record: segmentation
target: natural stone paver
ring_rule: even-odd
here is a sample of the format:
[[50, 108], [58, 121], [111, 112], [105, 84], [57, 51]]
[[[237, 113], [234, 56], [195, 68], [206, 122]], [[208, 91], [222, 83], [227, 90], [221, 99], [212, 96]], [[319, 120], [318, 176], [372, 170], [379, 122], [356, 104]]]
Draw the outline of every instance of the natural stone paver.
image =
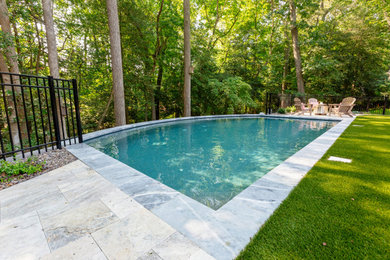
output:
[[85, 236], [67, 244], [67, 245], [56, 250], [49, 254], [48, 254], [41, 258], [41, 260], [45, 260], [56, 259], [60, 260], [65, 259], [82, 259], [101, 260], [105, 260], [107, 259], [103, 253], [95, 242], [89, 234]]
[[166, 224], [160, 219], [144, 208], [139, 208], [125, 218], [98, 231], [92, 234], [93, 237], [108, 258], [115, 259], [136, 259], [142, 256], [154, 246], [163, 241], [176, 231], [173, 228]]
[[70, 209], [62, 213], [51, 217], [41, 219], [42, 226], [45, 232], [50, 249], [54, 250], [63, 246], [87, 234], [91, 233], [104, 227], [118, 219], [112, 211], [99, 201], [88, 201], [75, 206], [71, 205]]
[[4, 260], [7, 259], [33, 259], [37, 256], [45, 255], [50, 252], [44, 233], [40, 224], [39, 218], [36, 212], [30, 212], [30, 213], [5, 221], [0, 224], [0, 259]]
[[195, 260], [209, 260], [214, 259], [211, 257], [193, 243], [188, 241], [189, 240], [178, 232], [176, 232], [167, 239], [153, 248], [153, 251], [157, 253], [161, 257], [165, 259], [169, 259], [184, 260], [188, 259]]
[[[175, 244], [167, 242], [165, 251], [160, 248], [177, 231], [145, 208], [134, 199], [80, 161], [76, 161], [30, 180], [0, 191], [0, 259], [145, 259], [175, 259], [165, 253], [170, 251], [174, 252]], [[190, 241], [185, 239], [181, 242], [184, 248], [190, 248], [192, 255], [210, 256]], [[168, 257], [161, 257], [152, 247]]]

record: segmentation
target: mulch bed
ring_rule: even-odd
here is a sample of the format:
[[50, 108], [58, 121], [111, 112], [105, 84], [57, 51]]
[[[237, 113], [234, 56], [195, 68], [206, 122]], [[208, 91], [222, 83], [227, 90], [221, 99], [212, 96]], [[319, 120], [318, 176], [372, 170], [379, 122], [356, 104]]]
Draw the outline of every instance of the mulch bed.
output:
[[[50, 150], [47, 152], [40, 154], [36, 156], [38, 163], [45, 162], [42, 171], [29, 175], [25, 174], [16, 176], [7, 182], [0, 183], [0, 190], [4, 189], [25, 181], [33, 178], [55, 169], [57, 169], [78, 159], [65, 149], [59, 149], [57, 150]], [[28, 159], [23, 159], [26, 160]]]

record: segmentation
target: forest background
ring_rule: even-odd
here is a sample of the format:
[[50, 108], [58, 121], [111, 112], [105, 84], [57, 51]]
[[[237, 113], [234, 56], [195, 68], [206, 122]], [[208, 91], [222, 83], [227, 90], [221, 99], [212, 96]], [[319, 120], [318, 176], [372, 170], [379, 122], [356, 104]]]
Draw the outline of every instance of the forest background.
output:
[[[226, 114], [233, 113], [257, 113], [262, 110], [266, 92], [283, 93], [294, 93], [298, 91], [292, 39], [293, 26], [298, 29], [304, 91], [314, 95], [364, 96], [379, 96], [390, 91], [390, 2], [386, 0], [311, 0], [295, 1], [296, 23], [291, 18], [291, 1], [265, 0], [191, 0], [191, 62], [193, 69], [191, 84], [192, 115]], [[126, 119], [127, 123], [182, 116], [183, 110], [184, 47], [183, 32], [183, 0], [118, 0], [118, 10], [123, 67]], [[60, 78], [77, 79], [79, 88], [81, 116], [85, 132], [115, 126], [109, 31], [106, 4], [105, 0], [54, 0], [53, 14], [59, 62]], [[41, 1], [23, 0], [7, 0], [8, 10], [12, 31], [11, 35], [0, 30], [0, 47], [3, 53], [11, 46], [15, 47], [20, 73], [39, 75], [49, 75], [47, 42]]]

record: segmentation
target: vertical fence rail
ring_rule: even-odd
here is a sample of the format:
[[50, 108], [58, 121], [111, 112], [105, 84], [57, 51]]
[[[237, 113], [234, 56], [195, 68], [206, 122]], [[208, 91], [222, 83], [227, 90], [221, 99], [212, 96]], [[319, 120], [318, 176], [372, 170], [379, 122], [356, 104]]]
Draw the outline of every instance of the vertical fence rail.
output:
[[389, 96], [387, 94], [384, 98], [384, 104], [382, 114], [385, 115], [386, 113], [386, 112], [388, 101]]
[[80, 143], [84, 142], [83, 141], [82, 132], [82, 128], [80, 116], [79, 105], [78, 92], [77, 83], [76, 79], [73, 79], [72, 82], [74, 94], [74, 99], [75, 109], [77, 128], [78, 138]]
[[52, 76], [49, 76], [48, 79], [49, 89], [50, 97], [51, 111], [53, 120], [54, 128], [54, 132], [56, 143], [57, 148], [60, 149], [62, 148], [61, 141], [60, 131], [59, 124], [57, 109], [56, 95], [55, 94], [54, 80]]
[[77, 84], [76, 80], [55, 79], [51, 76], [47, 77], [19, 74], [4, 72], [0, 72], [0, 149], [1, 147], [0, 159], [5, 159], [12, 156], [14, 159], [20, 156], [24, 158], [27, 152], [29, 154], [40, 153], [44, 150], [47, 151], [49, 147], [61, 149], [64, 146], [79, 142], [83, 142], [78, 96]]

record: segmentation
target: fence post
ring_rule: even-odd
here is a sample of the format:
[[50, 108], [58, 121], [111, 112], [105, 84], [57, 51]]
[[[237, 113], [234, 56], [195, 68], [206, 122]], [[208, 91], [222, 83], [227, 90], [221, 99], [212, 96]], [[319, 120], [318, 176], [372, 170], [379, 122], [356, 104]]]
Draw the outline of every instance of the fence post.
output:
[[76, 116], [77, 131], [79, 143], [82, 143], [83, 141], [82, 132], [82, 128], [80, 115], [79, 106], [78, 94], [77, 83], [76, 79], [72, 79], [73, 90], [74, 94], [74, 100]]
[[266, 92], [265, 103], [265, 114], [268, 114], [268, 94], [270, 93]]
[[50, 95], [50, 100], [52, 112], [54, 128], [55, 132], [56, 144], [57, 148], [60, 149], [62, 148], [61, 139], [60, 133], [58, 116], [57, 111], [57, 104], [55, 95], [55, 91], [53, 78], [52, 76], [48, 76], [49, 91]]
[[387, 94], [385, 97], [383, 109], [383, 115], [387, 114], [386, 113], [387, 102], [389, 97]]

